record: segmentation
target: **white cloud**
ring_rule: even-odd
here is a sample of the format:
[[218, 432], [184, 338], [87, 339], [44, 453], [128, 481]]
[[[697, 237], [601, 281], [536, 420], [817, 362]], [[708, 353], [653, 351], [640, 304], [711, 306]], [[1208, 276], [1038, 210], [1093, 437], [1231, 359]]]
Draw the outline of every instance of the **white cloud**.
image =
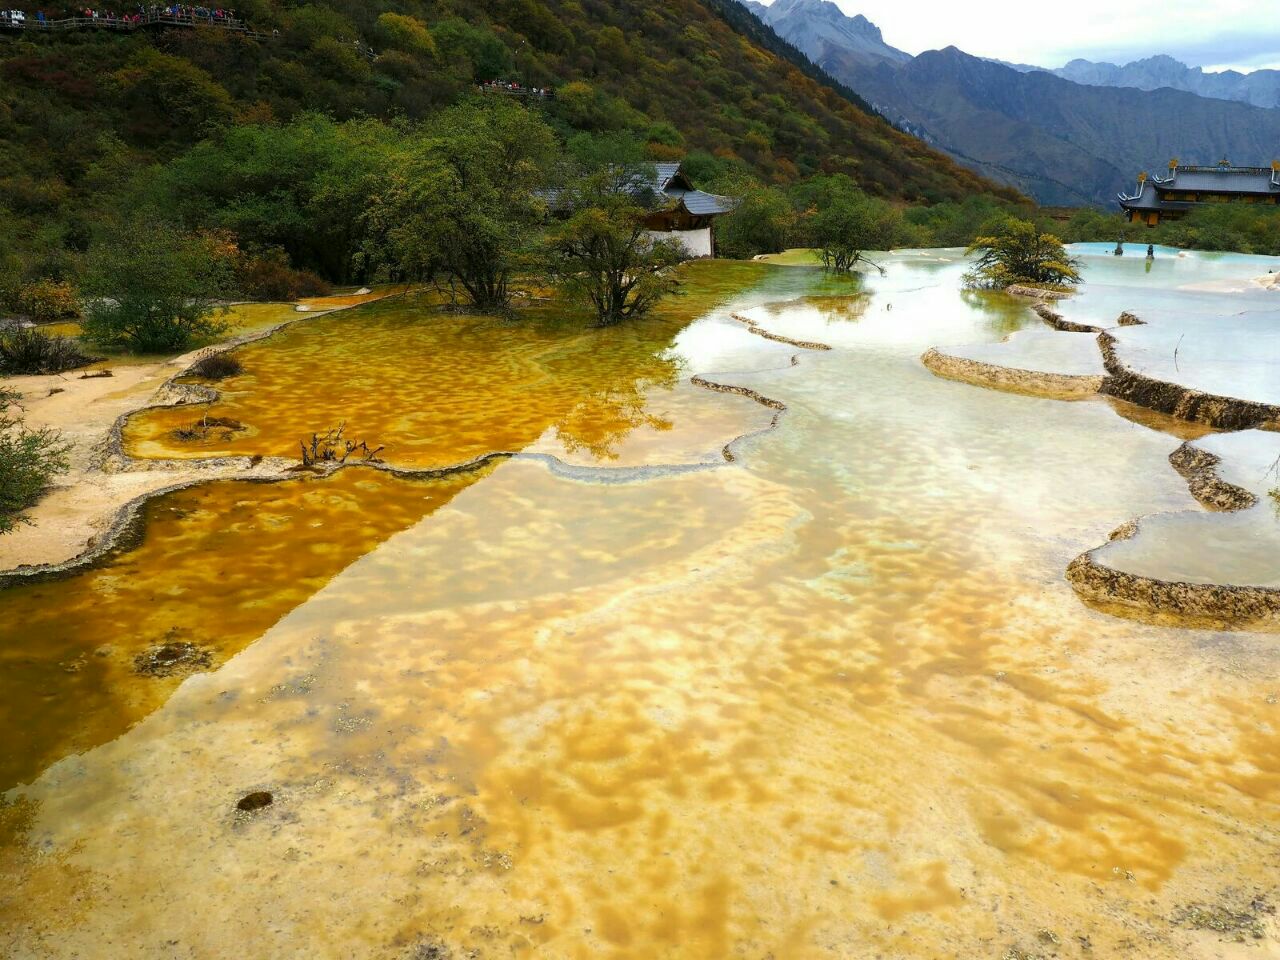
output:
[[974, 55], [1057, 68], [1073, 57], [1123, 62], [1165, 52], [1193, 65], [1249, 70], [1280, 62], [1280, 3], [1275, 0], [1162, 0], [1156, 3], [1126, 3], [1113, 0], [1075, 0], [1071, 2], [1031, 3], [1021, 0], [981, 0], [977, 3], [954, 0], [834, 0], [849, 15], [861, 13], [882, 28], [886, 42], [912, 53], [954, 45]]

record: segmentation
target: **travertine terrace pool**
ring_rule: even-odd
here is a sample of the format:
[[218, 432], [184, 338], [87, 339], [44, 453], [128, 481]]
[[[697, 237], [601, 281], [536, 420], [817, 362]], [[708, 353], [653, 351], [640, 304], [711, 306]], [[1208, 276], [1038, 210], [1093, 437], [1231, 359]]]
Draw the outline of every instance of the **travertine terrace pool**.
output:
[[[810, 267], [696, 264], [680, 303], [635, 329], [602, 332], [434, 314], [407, 298], [305, 321], [240, 351], [245, 368], [210, 410], [245, 427], [193, 450], [172, 439], [192, 409], [144, 412], [125, 426], [125, 450], [138, 459], [293, 454], [299, 436], [342, 418], [402, 470], [448, 467], [500, 452], [469, 471], [430, 478], [350, 467], [330, 477], [192, 488], [152, 500], [133, 535], [95, 567], [0, 590], [0, 643], [7, 675], [0, 952], [11, 957], [796, 957], [1265, 957], [1280, 949], [1272, 912], [1280, 869], [1280, 644], [1274, 631], [1123, 616], [1082, 603], [1063, 571], [1133, 517], [1203, 511], [1167, 458], [1196, 429], [1105, 396], [1069, 403], [938, 379], [920, 355], [1047, 329], [1022, 300], [960, 290], [960, 250], [885, 254], [886, 273], [843, 284]], [[1111, 320], [1122, 310], [1233, 336], [1232, 316], [1280, 316], [1280, 294], [1247, 284], [1273, 262], [1208, 256], [1107, 259], [1085, 250], [1085, 289], [1062, 313]], [[195, 645], [185, 669], [140, 672], [146, 651], [177, 641]], [[1241, 917], [1245, 950], [1197, 918]], [[1254, 528], [1278, 522], [1265, 499], [1249, 515]], [[1187, 335], [1177, 370], [1197, 369]]]

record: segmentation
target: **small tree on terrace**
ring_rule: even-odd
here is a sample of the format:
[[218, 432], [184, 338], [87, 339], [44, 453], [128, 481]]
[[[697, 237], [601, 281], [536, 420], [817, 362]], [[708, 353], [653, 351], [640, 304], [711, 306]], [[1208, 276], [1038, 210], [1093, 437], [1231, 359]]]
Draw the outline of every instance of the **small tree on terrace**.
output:
[[558, 198], [558, 205], [570, 211], [567, 219], [551, 228], [546, 239], [546, 263], [552, 279], [571, 296], [587, 301], [596, 311], [599, 326], [609, 326], [644, 314], [677, 286], [672, 269], [687, 257], [682, 246], [676, 239], [656, 239], [645, 229], [645, 216], [656, 208], [658, 200], [647, 191], [635, 189], [635, 184], [652, 178], [647, 172], [631, 166], [615, 166], [584, 175]]
[[970, 254], [981, 251], [979, 258], [965, 275], [966, 286], [982, 288], [1003, 288], [1016, 283], [1026, 283], [1061, 286], [1079, 283], [1078, 261], [1068, 255], [1061, 240], [1052, 234], [1042, 233], [1033, 222], [1007, 217], [999, 221], [990, 235], [976, 237], [966, 252]]
[[824, 264], [828, 269], [840, 273], [847, 273], [860, 261], [877, 266], [864, 255], [866, 250], [885, 250], [892, 247], [901, 222], [901, 214], [888, 203], [867, 197], [853, 188], [834, 192], [809, 220], [809, 227]]
[[557, 157], [553, 132], [537, 114], [517, 104], [496, 101], [462, 106], [444, 112], [425, 138], [414, 144], [407, 168], [397, 173], [385, 194], [377, 198], [368, 218], [372, 235], [368, 250], [375, 262], [387, 263], [399, 276], [440, 281], [461, 289], [466, 300], [481, 310], [502, 310], [510, 303], [510, 279], [524, 261], [547, 206], [539, 191]]
[[168, 352], [184, 350], [195, 341], [212, 338], [225, 331], [227, 324], [214, 305], [230, 288], [234, 250], [225, 240], [206, 234], [192, 234], [166, 223], [146, 219], [104, 237], [91, 248], [82, 292], [86, 297], [83, 335], [95, 344], [120, 347], [137, 352]]

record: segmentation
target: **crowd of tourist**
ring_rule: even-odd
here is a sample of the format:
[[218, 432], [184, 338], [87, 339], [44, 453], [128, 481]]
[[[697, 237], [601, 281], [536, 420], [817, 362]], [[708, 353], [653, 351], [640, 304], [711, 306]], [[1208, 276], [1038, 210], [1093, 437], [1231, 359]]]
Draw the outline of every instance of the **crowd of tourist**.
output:
[[518, 96], [549, 98], [554, 96], [554, 92], [551, 88], [526, 86], [516, 82], [505, 82], [496, 80], [480, 84], [480, 90], [484, 93], [500, 93]]
[[25, 11], [14, 9], [0, 10], [0, 25], [21, 27], [44, 26], [51, 23], [68, 20], [86, 20], [105, 25], [119, 24], [123, 25], [165, 21], [209, 22], [229, 26], [237, 26], [241, 24], [233, 9], [182, 4], [154, 5], [140, 5], [124, 12], [92, 8], [79, 8], [58, 13], [47, 13], [41, 9], [29, 16]]

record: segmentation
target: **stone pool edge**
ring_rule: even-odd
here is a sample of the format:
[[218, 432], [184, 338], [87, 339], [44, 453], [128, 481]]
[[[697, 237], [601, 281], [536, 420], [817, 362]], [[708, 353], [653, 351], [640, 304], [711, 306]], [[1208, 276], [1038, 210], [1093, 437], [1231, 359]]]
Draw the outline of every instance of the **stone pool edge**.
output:
[[935, 376], [980, 387], [1042, 398], [1071, 401], [1087, 399], [1098, 395], [1104, 380], [1102, 375], [1074, 375], [1030, 370], [993, 364], [943, 353], [936, 348], [931, 348], [921, 356], [921, 363]]
[[[1101, 562], [1095, 555], [1108, 545], [1104, 543], [1076, 557], [1067, 567], [1065, 577], [1082, 601], [1105, 606], [1117, 605], [1149, 615], [1172, 614], [1180, 618], [1226, 625], [1234, 629], [1248, 629], [1263, 626], [1280, 627], [1280, 588], [1245, 585], [1169, 581], [1126, 572]], [[1195, 499], [1210, 510], [1237, 512], [1256, 506], [1258, 499], [1252, 492], [1228, 482], [1216, 472], [1222, 458], [1187, 441], [1168, 455], [1171, 466], [1183, 477]], [[1107, 543], [1131, 538], [1138, 534], [1146, 516], [1127, 521], [1109, 535]]]

